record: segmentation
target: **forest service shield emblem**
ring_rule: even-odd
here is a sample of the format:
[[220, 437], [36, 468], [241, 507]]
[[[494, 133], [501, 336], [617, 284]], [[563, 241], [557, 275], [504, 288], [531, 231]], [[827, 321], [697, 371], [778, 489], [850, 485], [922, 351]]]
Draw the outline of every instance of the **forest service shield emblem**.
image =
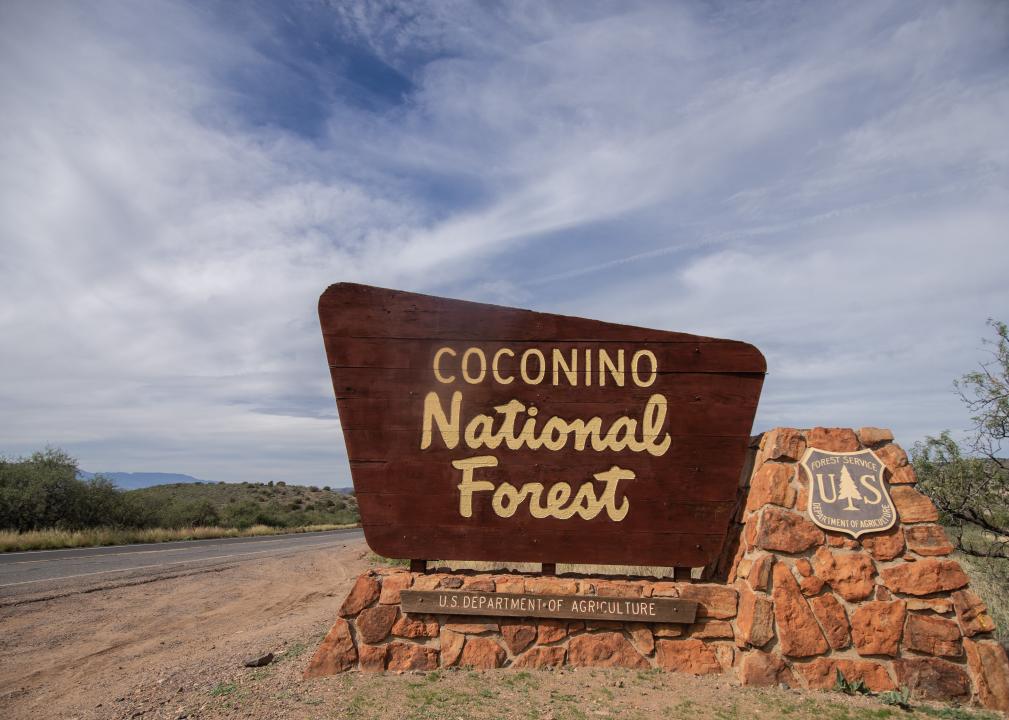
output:
[[870, 449], [844, 453], [831, 452], [810, 447], [799, 461], [809, 477], [809, 499], [807, 511], [815, 524], [826, 530], [846, 533], [856, 538], [864, 534], [884, 531], [892, 527], [897, 519], [896, 509], [888, 491], [888, 484], [884, 477], [885, 465]]

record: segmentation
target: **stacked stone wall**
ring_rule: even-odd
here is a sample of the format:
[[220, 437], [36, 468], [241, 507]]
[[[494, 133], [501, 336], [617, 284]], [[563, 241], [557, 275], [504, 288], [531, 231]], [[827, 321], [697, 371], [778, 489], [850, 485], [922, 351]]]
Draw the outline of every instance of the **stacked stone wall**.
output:
[[[928, 498], [915, 490], [915, 474], [889, 430], [822, 428], [807, 430], [780, 428], [761, 435], [748, 485], [741, 490], [737, 529], [722, 582], [631, 580], [493, 573], [417, 573], [395, 569], [372, 570], [360, 577], [340, 609], [339, 618], [308, 666], [306, 677], [358, 669], [365, 671], [430, 670], [452, 666], [538, 668], [561, 666], [655, 668], [699, 674], [724, 673], [747, 685], [787, 684], [794, 687], [832, 688], [839, 669], [849, 680], [862, 680], [874, 692], [908, 687], [917, 698], [972, 702], [1009, 712], [1009, 665], [1004, 648], [993, 638], [994, 624], [959, 564], [949, 557], [953, 549]], [[690, 625], [403, 614], [398, 593], [407, 588], [624, 597], [676, 597], [698, 601], [698, 618]], [[871, 448], [887, 466], [890, 492], [901, 521], [889, 531], [854, 538], [818, 528], [807, 516], [808, 481], [798, 462], [808, 445], [835, 453]]]

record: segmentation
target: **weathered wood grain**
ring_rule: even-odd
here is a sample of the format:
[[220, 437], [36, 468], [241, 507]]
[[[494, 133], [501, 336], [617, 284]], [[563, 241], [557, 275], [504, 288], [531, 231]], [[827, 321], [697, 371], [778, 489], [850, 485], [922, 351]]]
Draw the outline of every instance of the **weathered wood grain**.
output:
[[[727, 529], [765, 370], [763, 355], [748, 344], [340, 283], [324, 292], [319, 307], [323, 336], [366, 538], [374, 551], [390, 557], [687, 566], [705, 565], [716, 558]], [[592, 477], [615, 467], [634, 475], [620, 480], [608, 505], [561, 520], [559, 504], [548, 508], [547, 497], [565, 483], [573, 496], [586, 485], [601, 497], [604, 481]], [[466, 423], [483, 414], [496, 433], [504, 421], [495, 409], [514, 401], [521, 403], [512, 438], [520, 448], [464, 440]], [[461, 393], [459, 431], [434, 427], [429, 446], [421, 448], [425, 400], [432, 392], [447, 413], [454, 392]], [[637, 442], [669, 443], [662, 453], [617, 449], [600, 439], [613, 423], [631, 422]], [[461, 508], [463, 474], [452, 462], [490, 455], [498, 465], [476, 469], [472, 478], [493, 487], [472, 492], [469, 516]], [[558, 418], [557, 439], [569, 423], [599, 418], [599, 431], [579, 424], [565, 436], [562, 450], [528, 447], [550, 418]], [[528, 352], [529, 381], [538, 377], [538, 350], [550, 365], [555, 348], [570, 363], [574, 352], [577, 371], [547, 369], [538, 385], [522, 380], [520, 356]], [[643, 412], [652, 397], [660, 396], [666, 416], [652, 432], [644, 432]], [[519, 501], [510, 517], [492, 507], [492, 498], [511, 487]], [[599, 372], [600, 348], [615, 362], [623, 351], [625, 373]], [[441, 347], [455, 352], [442, 355], [437, 375], [432, 363]], [[640, 351], [639, 375], [631, 376], [631, 358]], [[535, 433], [518, 431], [535, 414]], [[502, 348], [498, 376], [489, 365]], [[533, 503], [538, 503], [549, 516], [534, 518]], [[461, 360], [471, 348], [467, 376]], [[619, 506], [627, 506], [624, 518], [613, 516]]]

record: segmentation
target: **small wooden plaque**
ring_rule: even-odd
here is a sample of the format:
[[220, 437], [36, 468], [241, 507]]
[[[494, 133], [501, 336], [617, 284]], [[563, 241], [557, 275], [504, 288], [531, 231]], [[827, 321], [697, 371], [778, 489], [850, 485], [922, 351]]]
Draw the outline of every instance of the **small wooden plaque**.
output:
[[453, 591], [439, 591], [402, 590], [401, 595], [402, 610], [407, 613], [552, 618], [691, 624], [696, 618], [697, 602], [670, 598], [627, 598], [571, 595], [546, 595]]

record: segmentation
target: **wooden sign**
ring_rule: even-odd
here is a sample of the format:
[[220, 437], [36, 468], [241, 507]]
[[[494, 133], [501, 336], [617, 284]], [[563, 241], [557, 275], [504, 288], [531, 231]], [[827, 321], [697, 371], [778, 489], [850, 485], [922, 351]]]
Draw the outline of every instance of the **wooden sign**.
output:
[[546, 595], [458, 591], [426, 591], [404, 590], [401, 594], [402, 610], [407, 613], [577, 619], [690, 624], [695, 620], [697, 608], [696, 601], [665, 598], [625, 598], [596, 596]]
[[886, 531], [897, 522], [897, 511], [888, 491], [888, 485], [884, 477], [885, 464], [870, 450], [866, 449], [855, 452], [831, 452], [809, 447], [800, 462], [810, 480], [810, 491], [807, 511], [814, 523], [824, 529], [846, 533], [855, 538], [868, 533]]
[[749, 344], [348, 284], [336, 284], [323, 293], [318, 310], [366, 540], [375, 553], [396, 558], [624, 564], [697, 567], [715, 561], [727, 532], [765, 370], [764, 356]]

